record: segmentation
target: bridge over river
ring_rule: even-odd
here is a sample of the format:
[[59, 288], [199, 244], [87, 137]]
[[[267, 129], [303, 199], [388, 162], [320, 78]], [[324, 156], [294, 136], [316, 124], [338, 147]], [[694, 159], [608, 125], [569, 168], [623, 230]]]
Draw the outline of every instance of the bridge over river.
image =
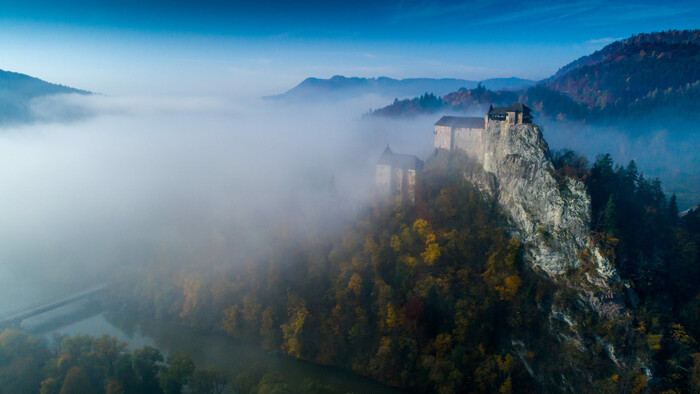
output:
[[17, 310], [0, 315], [0, 329], [12, 327], [19, 327], [23, 320], [45, 313], [66, 305], [82, 300], [91, 298], [105, 291], [108, 287], [108, 283], [102, 283], [69, 295], [56, 300], [46, 300], [29, 305]]

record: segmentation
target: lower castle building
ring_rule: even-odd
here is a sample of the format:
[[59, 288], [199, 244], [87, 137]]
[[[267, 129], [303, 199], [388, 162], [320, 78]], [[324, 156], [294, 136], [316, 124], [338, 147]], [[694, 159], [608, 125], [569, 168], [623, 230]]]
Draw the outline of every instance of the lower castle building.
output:
[[414, 203], [416, 195], [416, 186], [417, 180], [423, 168], [423, 161], [412, 155], [398, 154], [392, 152], [388, 145], [376, 165], [376, 182], [378, 190], [381, 195], [394, 197], [397, 202], [405, 202]]
[[474, 157], [480, 158], [481, 153], [482, 133], [485, 129], [485, 122], [484, 118], [478, 117], [469, 117], [443, 116], [435, 125], [435, 138], [434, 142], [435, 148], [450, 151], [459, 149]]

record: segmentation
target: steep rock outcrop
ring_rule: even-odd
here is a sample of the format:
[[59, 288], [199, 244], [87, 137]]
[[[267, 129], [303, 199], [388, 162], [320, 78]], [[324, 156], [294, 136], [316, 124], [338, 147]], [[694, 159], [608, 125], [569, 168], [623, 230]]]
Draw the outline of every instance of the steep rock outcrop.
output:
[[[553, 176], [554, 168], [550, 158], [548, 147], [538, 127], [533, 124], [509, 125], [505, 122], [491, 122], [483, 133], [483, 169], [495, 175], [498, 182], [497, 199], [509, 214], [513, 224], [513, 232], [526, 246], [526, 250], [532, 263], [551, 275], [560, 274], [571, 268], [576, 268], [582, 264], [580, 254], [589, 247], [590, 203], [585, 186], [579, 181], [570, 178], [561, 186]], [[597, 262], [604, 265], [604, 261]]]
[[[585, 185], [576, 179], [557, 179], [547, 144], [538, 126], [533, 124], [509, 124], [505, 122], [491, 121], [483, 132], [479, 155], [482, 159], [481, 168], [465, 172], [464, 177], [481, 190], [494, 196], [505, 211], [510, 220], [512, 235], [519, 239], [524, 246], [527, 261], [557, 281], [565, 281], [564, 286], [576, 290], [580, 299], [599, 315], [605, 318], [616, 317], [623, 312], [624, 296], [614, 289], [619, 282], [616, 272], [606, 257], [591, 239], [590, 227], [591, 219], [591, 203]], [[580, 273], [577, 280], [572, 280], [563, 274], [573, 270]]]
[[503, 121], [491, 121], [483, 132], [480, 146], [471, 155], [481, 158], [480, 165], [465, 169], [463, 176], [481, 191], [494, 197], [508, 218], [511, 234], [521, 241], [526, 261], [549, 278], [553, 284], [549, 299], [538, 303], [538, 308], [548, 316], [547, 330], [550, 338], [566, 350], [565, 354], [542, 355], [536, 361], [525, 356], [537, 345], [525, 337], [516, 335], [512, 339], [512, 348], [532, 378], [547, 391], [577, 391], [583, 388], [593, 388], [600, 377], [590, 370], [585, 360], [595, 359], [603, 348], [609, 360], [605, 365], [623, 375], [634, 369], [647, 368], [649, 361], [614, 345], [610, 339], [600, 334], [600, 327], [630, 324], [625, 305], [635, 303], [634, 291], [619, 277], [603, 251], [592, 239], [591, 224], [591, 203], [585, 184], [576, 179], [557, 177], [548, 146], [538, 126], [533, 124], [509, 124]]

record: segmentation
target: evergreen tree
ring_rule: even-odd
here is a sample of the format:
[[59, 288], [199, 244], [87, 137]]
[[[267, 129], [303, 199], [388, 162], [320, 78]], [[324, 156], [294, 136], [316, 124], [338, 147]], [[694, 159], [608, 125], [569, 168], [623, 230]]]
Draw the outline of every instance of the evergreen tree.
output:
[[674, 193], [669, 200], [668, 207], [668, 215], [669, 221], [672, 226], [676, 225], [678, 221], [679, 210], [678, 210], [676, 194]]
[[618, 213], [616, 205], [615, 206], [613, 195], [611, 194], [608, 199], [603, 214], [603, 228], [605, 233], [612, 237], [618, 237]]

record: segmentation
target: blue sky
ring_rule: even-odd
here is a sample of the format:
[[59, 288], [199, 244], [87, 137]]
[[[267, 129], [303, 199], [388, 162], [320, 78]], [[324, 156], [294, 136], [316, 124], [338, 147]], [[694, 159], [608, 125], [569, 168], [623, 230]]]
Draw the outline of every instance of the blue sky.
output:
[[285, 90], [307, 76], [328, 77], [337, 74], [366, 76], [415, 77], [450, 77], [472, 79], [513, 76], [536, 79], [547, 77], [568, 62], [602, 47], [613, 40], [641, 32], [699, 27], [700, 4], [696, 1], [613, 1], [593, 0], [556, 2], [534, 1], [373, 1], [363, 0], [339, 2], [313, 0], [296, 2], [284, 1], [144, 1], [126, 0], [88, 1], [24, 0], [0, 3], [0, 68], [27, 73], [52, 81], [110, 94], [225, 94], [232, 91], [265, 94]]

